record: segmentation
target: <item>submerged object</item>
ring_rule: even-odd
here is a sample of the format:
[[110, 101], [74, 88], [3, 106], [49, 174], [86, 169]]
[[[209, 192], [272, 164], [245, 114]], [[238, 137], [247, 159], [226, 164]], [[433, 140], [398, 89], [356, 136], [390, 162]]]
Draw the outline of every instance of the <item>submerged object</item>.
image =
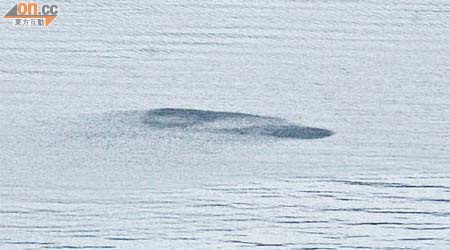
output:
[[317, 139], [332, 136], [333, 131], [325, 129], [301, 126], [290, 122], [284, 119], [267, 116], [263, 116], [241, 113], [209, 111], [204, 110], [186, 109], [165, 108], [150, 110], [146, 113], [144, 123], [153, 128], [164, 129], [170, 128], [199, 131], [228, 134], [262, 136], [268, 136], [282, 138], [307, 139]]

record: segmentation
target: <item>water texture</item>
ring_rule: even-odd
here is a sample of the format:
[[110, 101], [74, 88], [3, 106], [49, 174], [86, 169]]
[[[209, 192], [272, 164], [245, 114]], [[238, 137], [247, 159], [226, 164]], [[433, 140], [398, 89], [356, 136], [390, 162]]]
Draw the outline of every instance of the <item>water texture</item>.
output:
[[[450, 75], [450, 3], [446, 0], [228, 0], [80, 1], [51, 1], [59, 6], [60, 14], [48, 28], [17, 28], [10, 19], [0, 21], [0, 249], [134, 249], [281, 249], [421, 249], [450, 250]], [[7, 12], [15, 2], [0, 0], [0, 11]]]

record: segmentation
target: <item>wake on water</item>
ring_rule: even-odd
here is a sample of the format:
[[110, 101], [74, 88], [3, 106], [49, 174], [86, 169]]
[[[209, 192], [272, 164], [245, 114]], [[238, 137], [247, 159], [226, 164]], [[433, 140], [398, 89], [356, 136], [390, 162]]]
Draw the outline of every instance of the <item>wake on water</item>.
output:
[[153, 128], [162, 129], [173, 128], [193, 131], [243, 135], [264, 136], [268, 136], [282, 138], [307, 139], [317, 139], [330, 136], [334, 133], [329, 130], [325, 129], [301, 126], [280, 118], [241, 113], [208, 111], [204, 110], [167, 108], [149, 110], [145, 116], [144, 123]]

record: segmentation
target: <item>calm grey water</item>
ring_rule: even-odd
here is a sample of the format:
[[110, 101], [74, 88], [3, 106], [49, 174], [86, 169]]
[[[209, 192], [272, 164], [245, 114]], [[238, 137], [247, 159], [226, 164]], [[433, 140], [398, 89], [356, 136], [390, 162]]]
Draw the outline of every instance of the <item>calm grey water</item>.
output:
[[[60, 14], [47, 29], [14, 27], [11, 20], [0, 20], [0, 249], [354, 249], [450, 249], [450, 2], [443, 0], [333, 0], [271, 0], [238, 0], [196, 1], [192, 0], [116, 1], [59, 1]], [[260, 129], [247, 133], [215, 133], [214, 124], [202, 129], [160, 128], [148, 125], [148, 111], [161, 108], [177, 108], [232, 112], [280, 118], [293, 123], [333, 131], [335, 135], [313, 140], [261, 136]], [[0, 10], [6, 13], [16, 2], [0, 0]], [[225, 125], [242, 130], [245, 120], [227, 121]], [[180, 122], [172, 117], [169, 122]]]

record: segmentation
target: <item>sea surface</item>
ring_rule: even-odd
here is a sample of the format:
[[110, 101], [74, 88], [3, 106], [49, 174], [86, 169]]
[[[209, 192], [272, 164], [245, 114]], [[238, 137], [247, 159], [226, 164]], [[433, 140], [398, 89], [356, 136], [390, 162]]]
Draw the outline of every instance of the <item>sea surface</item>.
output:
[[[14, 27], [12, 19], [0, 19], [0, 249], [122, 249], [126, 250], [173, 249], [450, 249], [450, 2], [446, 0], [228, 0], [81, 1], [68, 0], [44, 2], [58, 4], [60, 13], [48, 28]], [[0, 14], [6, 13], [17, 2], [0, 0]]]

